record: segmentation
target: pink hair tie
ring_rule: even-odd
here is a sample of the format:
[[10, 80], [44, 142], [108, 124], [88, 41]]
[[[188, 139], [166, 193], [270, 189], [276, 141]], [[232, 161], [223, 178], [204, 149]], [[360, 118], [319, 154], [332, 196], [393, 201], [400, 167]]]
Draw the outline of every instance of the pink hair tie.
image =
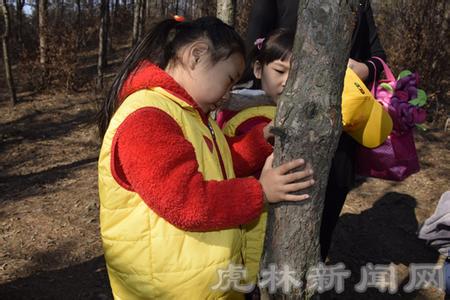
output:
[[266, 38], [258, 38], [254, 43], [254, 45], [258, 48], [256, 49], [261, 50], [263, 45], [263, 43], [265, 39]]

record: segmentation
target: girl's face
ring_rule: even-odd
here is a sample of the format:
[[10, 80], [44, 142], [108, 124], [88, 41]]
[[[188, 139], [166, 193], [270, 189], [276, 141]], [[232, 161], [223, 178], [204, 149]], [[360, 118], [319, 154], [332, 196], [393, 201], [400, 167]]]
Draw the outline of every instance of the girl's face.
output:
[[238, 53], [234, 53], [226, 59], [222, 59], [215, 63], [211, 61], [210, 54], [207, 54], [204, 58], [199, 60], [198, 64], [191, 74], [192, 78], [187, 87], [185, 87], [188, 92], [202, 109], [206, 113], [216, 108], [229, 97], [229, 93], [232, 87], [240, 78], [245, 67], [244, 57]]
[[284, 89], [288, 76], [291, 64], [290, 65], [291, 55], [289, 55], [283, 60], [278, 59], [267, 64], [263, 66], [260, 62], [255, 62], [253, 70], [256, 78], [261, 80], [261, 84], [262, 88], [265, 92], [268, 95], [277, 103], [279, 97], [282, 93]]
[[206, 113], [216, 108], [220, 102], [229, 96], [229, 92], [231, 88], [240, 78], [245, 67], [244, 56], [239, 53], [233, 53], [228, 58], [213, 62], [211, 58], [211, 47], [208, 41], [200, 40], [188, 45], [178, 52], [177, 59], [177, 63], [170, 63], [166, 68], [166, 72], [174, 78], [186, 91], [194, 100], [202, 110]]

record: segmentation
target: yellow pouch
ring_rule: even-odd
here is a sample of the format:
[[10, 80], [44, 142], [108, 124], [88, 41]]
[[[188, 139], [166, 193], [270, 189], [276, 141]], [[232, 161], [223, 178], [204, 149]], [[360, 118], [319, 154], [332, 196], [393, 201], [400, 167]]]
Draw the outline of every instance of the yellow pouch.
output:
[[357, 142], [366, 147], [371, 148], [377, 147], [383, 143], [392, 131], [393, 124], [390, 115], [374, 97], [361, 80], [352, 69], [347, 68], [344, 83], [344, 87], [342, 97], [342, 121], [344, 131], [354, 138]]

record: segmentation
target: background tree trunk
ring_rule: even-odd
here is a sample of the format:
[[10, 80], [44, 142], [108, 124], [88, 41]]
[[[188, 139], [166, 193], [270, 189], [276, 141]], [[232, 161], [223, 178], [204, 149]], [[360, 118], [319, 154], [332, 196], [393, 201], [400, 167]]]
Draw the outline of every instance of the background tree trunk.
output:
[[100, 11], [101, 18], [99, 32], [99, 46], [98, 53], [97, 76], [97, 90], [103, 89], [104, 70], [106, 66], [107, 62], [107, 42], [108, 38], [109, 8], [109, 0], [101, 0]]
[[47, 46], [48, 48], [47, 41], [47, 29], [48, 25], [47, 10], [47, 0], [39, 0], [39, 8], [38, 6], [39, 14], [39, 39], [40, 63], [44, 70], [46, 70], [47, 66]]
[[17, 29], [16, 33], [17, 35], [17, 39], [20, 44], [22, 43], [22, 37], [23, 19], [23, 9], [25, 2], [25, 0], [16, 0], [16, 11]]
[[10, 21], [8, 8], [6, 0], [1, 0], [1, 6], [3, 17], [4, 23], [5, 23], [3, 27], [5, 31], [3, 32], [2, 36], [3, 62], [5, 65], [5, 69], [6, 81], [8, 85], [9, 93], [11, 100], [11, 104], [14, 105], [17, 103], [16, 92], [16, 88], [14, 84], [14, 81], [11, 69], [11, 64], [9, 60], [9, 55], [8, 40], [10, 33]]
[[268, 224], [262, 268], [269, 269], [269, 264], [276, 264], [278, 270], [282, 270], [285, 265], [295, 272], [295, 279], [303, 281], [303, 287], [294, 289], [284, 295], [279, 291], [271, 296], [272, 299], [309, 299], [313, 293], [306, 289], [306, 277], [308, 269], [319, 263], [319, 234], [326, 187], [332, 157], [335, 151], [341, 131], [341, 97], [344, 75], [350, 50], [350, 41], [353, 28], [352, 9], [356, 10], [356, 5], [351, 5], [346, 1], [332, 1], [326, 2], [301, 0], [299, 5], [297, 33], [294, 42], [292, 66], [285, 91], [280, 99], [275, 124], [285, 135], [275, 139], [275, 166], [293, 159], [303, 158], [314, 168], [316, 184], [308, 191], [310, 199], [301, 203], [291, 204], [284, 203], [270, 206], [268, 220]]
[[57, 0], [56, 3], [56, 11], [54, 17], [55, 18], [54, 23], [57, 24], [63, 20], [64, 20], [65, 7], [64, 0]]
[[76, 18], [77, 37], [77, 48], [79, 48], [82, 40], [83, 40], [82, 20], [81, 17], [81, 2], [80, 0], [76, 0], [76, 13], [77, 11]]
[[140, 13], [139, 31], [138, 35], [138, 39], [139, 41], [142, 37], [144, 33], [145, 24], [146, 20], [146, 13], [147, 1], [145, 0], [141, 0]]
[[234, 22], [235, 12], [236, 1], [234, 0], [217, 0], [217, 11], [216, 16], [224, 22], [232, 26], [234, 26]]
[[[211, 4], [209, 1], [205, 0], [201, 0], [202, 4], [201, 5], [201, 15], [204, 16], [209, 15]], [[216, 6], [217, 8], [217, 5]]]
[[161, 14], [162, 16], [166, 16], [166, 4], [164, 0], [161, 0], [160, 6], [161, 10]]
[[139, 41], [140, 35], [140, 31], [141, 25], [140, 27], [141, 21], [141, 14], [142, 0], [135, 0], [134, 6], [134, 10], [133, 15], [134, 15], [133, 22], [132, 44], [133, 45], [134, 45]]
[[2, 39], [2, 44], [3, 60], [4, 62], [6, 79], [10, 95], [11, 103], [13, 105], [15, 105], [17, 101], [15, 87], [9, 57], [8, 39], [10, 34], [10, 22], [9, 13], [7, 5], [6, 0], [1, 0], [1, 8], [3, 16], [4, 24], [4, 31], [1, 37]]

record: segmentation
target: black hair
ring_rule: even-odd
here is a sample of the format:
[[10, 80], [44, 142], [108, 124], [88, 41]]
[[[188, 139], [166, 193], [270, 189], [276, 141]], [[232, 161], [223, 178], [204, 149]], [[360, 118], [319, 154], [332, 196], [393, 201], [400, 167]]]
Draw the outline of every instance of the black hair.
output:
[[256, 79], [253, 74], [253, 66], [258, 61], [263, 67], [268, 64], [276, 60], [280, 60], [284, 61], [291, 54], [295, 35], [295, 31], [285, 28], [279, 28], [269, 33], [267, 37], [260, 37], [264, 38], [263, 42], [254, 46], [247, 56], [245, 73], [239, 82], [242, 83], [253, 79], [254, 83], [254, 88], [260, 88], [259, 80]]
[[145, 61], [149, 61], [164, 70], [171, 60], [175, 58], [178, 51], [184, 46], [205, 37], [211, 44], [211, 58], [213, 63], [226, 59], [235, 53], [240, 53], [245, 58], [245, 48], [243, 40], [233, 28], [215, 17], [203, 17], [192, 21], [186, 21], [180, 22], [173, 19], [169, 19], [162, 21], [154, 26], [138, 44], [133, 47], [125, 59], [120, 68], [110, 89], [107, 97], [104, 101], [98, 115], [98, 124], [100, 137], [103, 138], [112, 117], [118, 106], [118, 96], [123, 85], [127, 79], [134, 71], [138, 69], [141, 63]]

